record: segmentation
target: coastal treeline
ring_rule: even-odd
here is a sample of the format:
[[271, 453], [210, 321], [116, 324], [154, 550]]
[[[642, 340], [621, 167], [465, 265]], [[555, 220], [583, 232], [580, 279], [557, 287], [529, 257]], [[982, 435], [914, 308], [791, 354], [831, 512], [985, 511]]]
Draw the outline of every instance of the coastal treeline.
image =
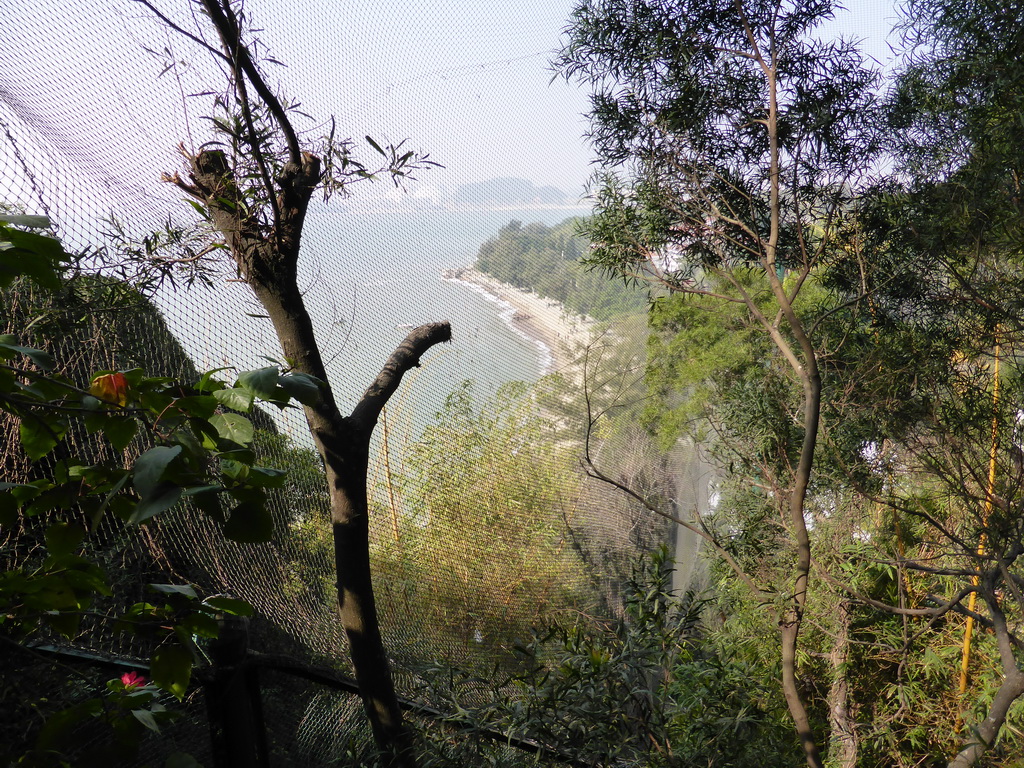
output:
[[587, 269], [580, 261], [589, 249], [589, 241], [579, 234], [579, 219], [571, 218], [554, 226], [513, 220], [479, 248], [475, 267], [501, 281], [558, 301], [570, 311], [604, 321], [626, 313], [642, 312], [646, 308], [647, 294], [643, 288], [622, 280], [609, 280], [599, 272]]

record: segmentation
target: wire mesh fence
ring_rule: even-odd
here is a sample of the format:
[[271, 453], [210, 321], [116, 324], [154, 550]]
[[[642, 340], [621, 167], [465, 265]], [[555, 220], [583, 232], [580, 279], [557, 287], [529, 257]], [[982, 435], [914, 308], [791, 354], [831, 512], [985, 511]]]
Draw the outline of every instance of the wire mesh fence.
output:
[[[547, 227], [587, 211], [578, 185], [563, 193], [512, 178], [525, 156], [554, 166], [563, 161], [536, 140], [546, 120], [576, 121], [583, 104], [563, 83], [551, 86], [547, 64], [568, 7], [558, 3], [497, 10], [473, 4], [457, 9], [419, 2], [341, 6], [311, 2], [246, 2], [261, 55], [288, 63], [272, 71], [281, 93], [302, 99], [299, 128], [311, 140], [331, 128], [356, 136], [433, 137], [440, 149], [425, 146], [442, 165], [402, 191], [385, 182], [358, 184], [346, 199], [314, 204], [306, 222], [299, 278], [340, 406], [347, 413], [409, 327], [433, 320], [451, 320], [455, 342], [431, 352], [388, 405], [376, 432], [370, 467], [373, 556], [382, 627], [401, 696], [423, 699], [422, 670], [427, 663], [477, 671], [516, 664], [512, 645], [533, 627], [571, 611], [612, 612], [632, 558], [667, 536], [664, 524], [579, 471], [580, 429], [588, 417], [565, 392], [578, 389], [599, 356], [585, 333], [575, 346], [556, 329], [524, 336], [533, 317], [458, 278], [485, 240], [519, 220]], [[219, 61], [205, 50], [202, 14], [192, 2], [44, 2], [4, 4], [0, 58], [0, 203], [6, 211], [47, 215], [66, 248], [82, 253], [81, 277], [56, 298], [17, 286], [3, 294], [0, 331], [52, 351], [62, 373], [84, 385], [92, 371], [143, 368], [150, 374], [191, 379], [212, 368], [252, 369], [283, 357], [272, 327], [228, 260], [208, 251], [210, 235], [162, 174], [181, 170], [180, 145], [193, 152], [212, 139], [210, 119], [227, 84]], [[145, 659], [148, 648], [108, 630], [118, 607], [144, 598], [147, 582], [189, 583], [254, 605], [249, 647], [339, 673], [350, 672], [336, 612], [332, 543], [321, 468], [298, 410], [256, 414], [257, 448], [267, 465], [289, 470], [287, 483], [270, 494], [276, 537], [266, 545], [226, 541], [217, 525], [186, 505], [136, 529], [100, 528], [93, 539], [114, 579], [113, 593], [73, 644], [127, 659]], [[260, 695], [269, 765], [354, 765], [369, 742], [356, 697], [285, 673], [261, 672]], [[452, 764], [501, 764], [503, 746], [456, 729], [440, 737]], [[42, 557], [41, 520], [22, 520], [0, 536], [7, 568]], [[199, 762], [216, 758], [200, 734], [208, 720], [205, 699], [195, 694], [174, 727]], [[13, 420], [6, 420], [0, 454], [4, 478], [22, 478], [40, 471], [20, 455]], [[647, 473], [640, 432], [604, 449], [626, 472]], [[706, 469], [693, 454], [686, 461], [695, 503], [707, 505]], [[491, 183], [472, 182], [470, 151], [489, 154]], [[550, 310], [558, 329], [571, 319], [548, 299], [532, 297], [538, 314]], [[612, 333], [603, 343], [636, 355], [636, 341]], [[83, 432], [68, 441], [76, 452], [103, 450]], [[425, 734], [447, 733], [443, 722], [413, 714]], [[563, 416], [536, 406], [543, 398], [578, 410]], [[672, 484], [672, 473], [662, 461], [656, 482]], [[9, 663], [33, 676], [36, 660]], [[517, 106], [532, 99], [535, 107], [520, 120]], [[410, 39], [420, 59], [406, 62]], [[692, 541], [679, 549], [696, 558]]]

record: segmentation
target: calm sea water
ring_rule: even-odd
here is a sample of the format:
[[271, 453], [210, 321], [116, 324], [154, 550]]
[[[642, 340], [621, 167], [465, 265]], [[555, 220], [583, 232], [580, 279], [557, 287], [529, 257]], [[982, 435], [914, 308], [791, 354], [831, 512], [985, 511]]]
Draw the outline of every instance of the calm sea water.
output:
[[[537, 379], [545, 364], [545, 351], [512, 329], [507, 311], [494, 300], [464, 284], [441, 279], [442, 270], [472, 263], [481, 244], [512, 220], [555, 224], [586, 209], [543, 209], [452, 211], [353, 212], [336, 209], [311, 211], [304, 240], [301, 283], [340, 406], [350, 409], [412, 326], [445, 319], [452, 323], [453, 341], [427, 352], [420, 368], [410, 372], [388, 406], [389, 435], [393, 450], [400, 455], [440, 410], [447, 395], [469, 378], [479, 398], [491, 396], [505, 381]], [[211, 289], [195, 288], [186, 293], [164, 294], [159, 300], [172, 327], [198, 365], [205, 369], [228, 366], [242, 370], [269, 364], [265, 359], [281, 357], [273, 330], [245, 286], [228, 278]], [[295, 412], [279, 418], [281, 427], [299, 443], [308, 443], [303, 419]]]

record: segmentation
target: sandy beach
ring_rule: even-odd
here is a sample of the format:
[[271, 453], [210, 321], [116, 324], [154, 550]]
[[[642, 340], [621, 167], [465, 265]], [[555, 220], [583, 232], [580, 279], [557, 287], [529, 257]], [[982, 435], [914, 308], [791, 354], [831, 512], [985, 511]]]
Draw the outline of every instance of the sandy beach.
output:
[[512, 325], [524, 335], [546, 348], [549, 355], [544, 373], [563, 372], [570, 367], [578, 353], [579, 346], [589, 343], [594, 321], [590, 318], [569, 312], [558, 302], [501, 282], [470, 267], [446, 271], [443, 278], [465, 282], [480, 289], [513, 308]]

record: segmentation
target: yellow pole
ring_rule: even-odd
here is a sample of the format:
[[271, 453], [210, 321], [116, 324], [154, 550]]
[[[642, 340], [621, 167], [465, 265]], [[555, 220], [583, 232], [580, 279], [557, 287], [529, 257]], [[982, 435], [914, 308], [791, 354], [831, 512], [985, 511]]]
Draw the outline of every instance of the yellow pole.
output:
[[[993, 379], [993, 414], [990, 445], [989, 468], [982, 524], [986, 526], [993, 507], [998, 441], [999, 366], [1000, 358], [1000, 347], [997, 339], [994, 352]], [[966, 692], [968, 680], [968, 671], [974, 621], [973, 616], [967, 616], [958, 691], [962, 694]], [[976, 592], [971, 592], [967, 608], [973, 613], [976, 605]], [[986, 539], [983, 531], [977, 551], [979, 556], [984, 555]], [[979, 585], [979, 578], [976, 574], [972, 579], [973, 586]]]
[[393, 488], [389, 454], [389, 437], [386, 405], [381, 411], [383, 430], [383, 449], [385, 468], [385, 476], [390, 505], [393, 534], [396, 543], [400, 542], [399, 526], [397, 508]]

